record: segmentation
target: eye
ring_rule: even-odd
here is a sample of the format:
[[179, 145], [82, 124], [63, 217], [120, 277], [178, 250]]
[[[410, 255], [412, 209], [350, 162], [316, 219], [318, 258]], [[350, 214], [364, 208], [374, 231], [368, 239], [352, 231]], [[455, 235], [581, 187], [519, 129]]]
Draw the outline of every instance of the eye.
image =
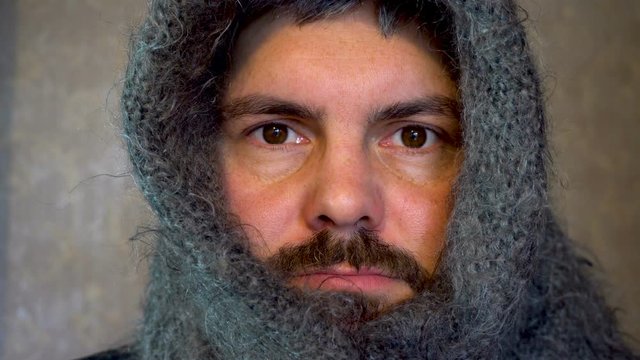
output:
[[284, 124], [276, 123], [268, 123], [253, 130], [249, 135], [259, 142], [272, 145], [277, 145], [291, 143], [299, 144], [304, 142], [306, 139]]
[[387, 145], [407, 147], [409, 148], [416, 149], [428, 147], [436, 143], [439, 138], [438, 134], [434, 131], [426, 127], [415, 125], [406, 126], [396, 131], [390, 138]]

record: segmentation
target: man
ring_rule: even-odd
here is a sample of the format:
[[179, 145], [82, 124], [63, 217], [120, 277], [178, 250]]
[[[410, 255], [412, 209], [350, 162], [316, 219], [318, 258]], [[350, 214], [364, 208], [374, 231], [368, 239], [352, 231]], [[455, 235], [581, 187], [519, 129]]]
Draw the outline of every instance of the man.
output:
[[589, 278], [589, 262], [575, 255], [569, 242], [556, 225], [547, 202], [545, 125], [539, 85], [514, 4], [508, 1], [303, 1], [156, 1], [135, 40], [123, 95], [124, 131], [138, 183], [159, 219], [143, 321], [135, 345], [103, 356], [150, 359], [427, 358], [633, 358], [621, 339], [613, 316]]

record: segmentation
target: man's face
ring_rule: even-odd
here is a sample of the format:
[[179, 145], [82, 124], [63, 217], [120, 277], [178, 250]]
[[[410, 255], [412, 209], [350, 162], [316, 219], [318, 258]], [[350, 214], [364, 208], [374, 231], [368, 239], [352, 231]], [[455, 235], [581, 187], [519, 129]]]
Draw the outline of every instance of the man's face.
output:
[[[460, 127], [455, 110], [456, 88], [426, 37], [406, 26], [387, 38], [382, 35], [372, 8], [364, 7], [351, 13], [298, 26], [289, 18], [263, 18], [250, 25], [240, 36], [235, 48], [229, 84], [223, 103], [226, 116], [222, 146], [224, 188], [230, 209], [246, 227], [254, 255], [266, 261], [283, 249], [300, 245], [322, 230], [345, 242], [363, 229], [378, 236], [383, 244], [404, 251], [429, 273], [434, 273], [444, 242], [445, 231], [451, 205], [450, 192], [460, 164], [459, 147]], [[412, 297], [416, 290], [381, 263], [357, 268], [343, 261], [334, 265], [299, 269], [289, 274], [290, 284], [301, 288], [362, 293], [389, 306]]]

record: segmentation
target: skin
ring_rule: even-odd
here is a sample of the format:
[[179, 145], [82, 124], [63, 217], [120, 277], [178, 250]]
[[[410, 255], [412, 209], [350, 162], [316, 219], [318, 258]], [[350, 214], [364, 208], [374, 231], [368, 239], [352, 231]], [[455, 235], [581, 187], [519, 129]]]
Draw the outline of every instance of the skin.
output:
[[[285, 17], [265, 17], [255, 22], [242, 32], [233, 53], [233, 65], [223, 107], [229, 110], [224, 125], [222, 145], [224, 186], [230, 209], [246, 227], [253, 255], [266, 260], [282, 247], [299, 244], [320, 230], [329, 229], [346, 238], [360, 227], [375, 231], [386, 243], [409, 252], [430, 274], [435, 270], [444, 244], [446, 227], [451, 208], [451, 188], [460, 167], [460, 126], [456, 115], [434, 111], [380, 116], [384, 109], [439, 96], [455, 101], [457, 90], [442, 64], [439, 54], [430, 48], [429, 39], [409, 25], [398, 29], [389, 37], [382, 36], [372, 7], [364, 6], [349, 13], [300, 25]], [[406, 283], [372, 269], [355, 270], [344, 263], [327, 269], [317, 269], [301, 274], [292, 274], [290, 284], [305, 289], [361, 292], [388, 305], [399, 303], [416, 295]], [[288, 131], [284, 144], [271, 144], [264, 138], [264, 124], [275, 124]], [[408, 147], [402, 139], [408, 128], [428, 137], [426, 143], [418, 148]], [[264, 104], [287, 104], [306, 110], [297, 112], [277, 110]]]

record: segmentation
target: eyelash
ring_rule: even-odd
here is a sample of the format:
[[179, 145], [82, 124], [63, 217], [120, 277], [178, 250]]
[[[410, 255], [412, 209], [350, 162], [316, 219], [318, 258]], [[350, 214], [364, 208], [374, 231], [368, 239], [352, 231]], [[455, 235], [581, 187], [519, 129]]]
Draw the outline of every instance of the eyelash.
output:
[[[302, 144], [308, 142], [308, 139], [286, 123], [275, 121], [269, 121], [253, 126], [243, 133], [248, 138], [253, 138], [261, 146], [276, 150], [290, 150], [292, 146]], [[280, 126], [286, 128], [288, 132], [286, 141], [293, 135], [295, 138], [295, 142], [285, 142], [280, 144], [273, 144], [268, 142], [258, 132], [262, 130], [264, 132], [266, 126]]]
[[[384, 147], [390, 148], [393, 147], [397, 151], [401, 151], [408, 154], [419, 154], [428, 152], [439, 142], [445, 141], [446, 142], [451, 141], [445, 132], [440, 129], [420, 124], [415, 124], [409, 123], [397, 128], [394, 132], [382, 139], [379, 143]], [[253, 138], [258, 145], [274, 150], [292, 150], [292, 147], [309, 141], [306, 137], [284, 122], [272, 121], [268, 121], [254, 126], [245, 131], [244, 134], [247, 138]], [[403, 141], [395, 138], [401, 136], [400, 132], [412, 127], [424, 129], [426, 133], [425, 143], [419, 147], [412, 147], [405, 145], [401, 145], [393, 144], [396, 140]], [[289, 133], [285, 141], [289, 140], [292, 135], [296, 137], [296, 142], [286, 142], [279, 144], [275, 144], [267, 142], [263, 135], [258, 133], [259, 130], [265, 131], [266, 126], [281, 126], [286, 128]], [[434, 144], [427, 144], [430, 142], [437, 142]]]
[[[384, 138], [380, 141], [381, 146], [387, 148], [392, 148], [396, 151], [400, 151], [407, 154], [422, 154], [431, 151], [433, 147], [444, 141], [444, 142], [448, 141], [448, 136], [441, 128], [435, 128], [421, 124], [417, 124], [409, 123], [397, 128], [389, 135]], [[419, 147], [413, 147], [403, 144], [396, 144], [397, 141], [402, 142], [402, 133], [400, 132], [412, 128], [418, 128], [423, 129], [426, 133], [425, 143]]]

